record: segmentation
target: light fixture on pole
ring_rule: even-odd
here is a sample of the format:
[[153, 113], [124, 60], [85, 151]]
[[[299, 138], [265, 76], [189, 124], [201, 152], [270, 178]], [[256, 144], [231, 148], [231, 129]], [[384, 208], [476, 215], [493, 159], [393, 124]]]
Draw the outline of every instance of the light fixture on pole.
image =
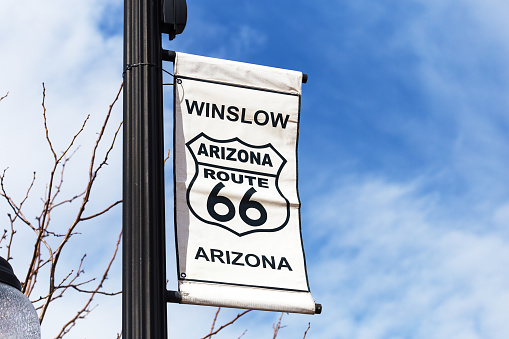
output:
[[161, 28], [161, 32], [168, 34], [169, 40], [173, 40], [175, 36], [183, 32], [187, 22], [187, 7], [186, 0], [163, 0], [163, 8], [162, 12], [163, 18]]
[[0, 257], [0, 338], [13, 339], [41, 339], [40, 325], [36, 311], [30, 300], [21, 292], [21, 284], [15, 275], [11, 266], [4, 258]]

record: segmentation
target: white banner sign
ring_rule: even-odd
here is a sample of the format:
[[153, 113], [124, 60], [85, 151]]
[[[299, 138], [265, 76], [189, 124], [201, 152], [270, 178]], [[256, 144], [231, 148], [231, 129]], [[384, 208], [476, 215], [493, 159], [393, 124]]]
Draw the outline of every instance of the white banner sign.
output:
[[297, 144], [302, 74], [298, 72], [185, 54], [177, 53], [174, 65], [174, 155], [175, 219], [177, 242], [179, 289], [183, 303], [315, 314], [315, 304], [309, 291], [300, 226], [300, 203], [297, 190]]

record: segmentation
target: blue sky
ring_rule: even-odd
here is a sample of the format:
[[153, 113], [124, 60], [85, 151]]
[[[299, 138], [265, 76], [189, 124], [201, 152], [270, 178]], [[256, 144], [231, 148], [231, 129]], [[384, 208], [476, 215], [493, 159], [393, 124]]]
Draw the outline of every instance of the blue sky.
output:
[[[304, 241], [311, 289], [314, 298], [325, 306], [322, 316], [285, 315], [278, 338], [300, 338], [311, 321], [307, 338], [505, 338], [509, 332], [509, 275], [505, 272], [509, 262], [509, 38], [509, 4], [501, 0], [398, 1], [215, 1], [188, 1], [188, 23], [184, 33], [170, 43], [163, 37], [165, 49], [302, 71], [310, 76], [303, 88], [299, 149], [299, 176]], [[81, 140], [82, 147], [69, 171], [68, 192], [78, 189], [84, 178], [79, 170], [86, 162], [87, 148], [122, 79], [122, 0], [91, 0], [74, 5], [67, 1], [4, 0], [0, 5], [0, 31], [5, 32], [0, 39], [0, 95], [10, 94], [0, 105], [0, 166], [10, 168], [10, 188], [14, 193], [24, 189], [36, 169], [42, 178], [36, 187], [43, 195], [48, 153], [41, 127], [41, 81], [46, 83], [50, 125], [58, 142], [67, 140], [90, 112], [91, 126]], [[111, 246], [121, 226], [119, 209], [88, 225], [67, 256], [70, 268], [85, 250], [91, 257], [87, 271], [92, 275], [112, 250]], [[114, 337], [120, 327], [120, 298], [98, 299], [99, 306], [71, 334], [71, 338]], [[215, 308], [169, 305], [170, 338], [199, 338], [207, 333]], [[217, 338], [237, 338], [248, 328], [243, 338], [269, 337], [279, 314], [264, 312], [252, 313]], [[93, 196], [97, 209], [121, 196], [121, 147], [116, 148], [108, 169]], [[167, 256], [170, 285], [176, 286], [173, 245], [171, 168], [167, 168]], [[43, 337], [51, 338], [60, 314], [73, 311], [75, 296], [54, 306], [53, 316], [43, 328]], [[171, 147], [171, 88], [165, 88], [166, 144]], [[23, 243], [30, 243], [30, 234], [19, 234], [14, 269], [24, 270]], [[120, 259], [107, 281], [111, 290], [120, 288]], [[0, 202], [0, 226], [7, 227], [7, 206]], [[237, 310], [223, 310], [222, 321], [230, 320]], [[64, 225], [70, 209], [54, 217]], [[120, 104], [115, 111], [115, 124], [121, 120]], [[31, 208], [37, 210], [37, 197], [33, 198]]]

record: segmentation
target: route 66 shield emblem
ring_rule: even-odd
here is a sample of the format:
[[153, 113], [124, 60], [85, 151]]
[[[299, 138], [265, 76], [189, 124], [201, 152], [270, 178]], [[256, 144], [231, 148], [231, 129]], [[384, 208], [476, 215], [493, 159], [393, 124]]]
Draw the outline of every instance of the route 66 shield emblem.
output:
[[222, 140], [214, 139], [201, 133], [185, 144], [195, 163], [195, 172], [186, 193], [188, 207], [195, 217], [205, 223], [220, 227], [233, 233], [240, 237], [257, 232], [274, 232], [283, 228], [288, 222], [290, 214], [289, 209], [289, 202], [279, 187], [279, 176], [286, 163], [285, 159], [271, 144], [259, 145], [251, 145], [237, 138]]

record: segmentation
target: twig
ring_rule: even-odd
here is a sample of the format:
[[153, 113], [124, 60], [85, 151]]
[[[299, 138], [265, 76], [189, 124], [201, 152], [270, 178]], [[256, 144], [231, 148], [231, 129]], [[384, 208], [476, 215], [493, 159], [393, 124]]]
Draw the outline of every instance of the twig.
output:
[[43, 112], [43, 118], [45, 130], [46, 139], [49, 145], [51, 151], [56, 161], [57, 157], [51, 142], [49, 135], [49, 130], [47, 124], [46, 112], [45, 101], [45, 85], [43, 81], [42, 85], [43, 89], [43, 98], [42, 102]]
[[[70, 284], [73, 284], [74, 282], [84, 271], [82, 268], [86, 254], [84, 254], [81, 259], [75, 275], [70, 281], [69, 284], [64, 286], [63, 283], [72, 275], [74, 271], [71, 271], [68, 275], [61, 283], [56, 289], [63, 289], [60, 294], [54, 297], [52, 297], [52, 301], [53, 301], [62, 297], [65, 291], [66, 291]], [[49, 294], [44, 297], [40, 297], [40, 298], [34, 301], [32, 301], [32, 303], [36, 303], [42, 300], [45, 300], [51, 296], [51, 294]], [[80, 285], [88, 283], [96, 279], [91, 279], [91, 280], [77, 284], [78, 285]], [[44, 305], [41, 306], [36, 309], [41, 309]]]
[[[122, 124], [118, 126], [100, 163], [96, 163], [99, 153], [100, 144], [106, 143], [104, 136], [114, 105], [118, 101], [123, 85], [121, 85], [115, 98], [109, 108], [93, 148], [88, 169], [88, 181], [85, 188], [81, 193], [60, 201], [60, 195], [63, 191], [64, 179], [68, 163], [80, 147], [75, 144], [84, 130], [90, 115], [85, 118], [81, 126], [65, 146], [64, 151], [58, 154], [51, 138], [46, 103], [46, 86], [42, 82], [42, 113], [45, 138], [53, 159], [52, 166], [42, 200], [42, 207], [39, 215], [35, 217], [35, 221], [29, 220], [24, 214], [25, 207], [34, 186], [36, 176], [35, 172], [23, 198], [19, 201], [15, 201], [12, 195], [8, 194], [4, 182], [7, 169], [0, 173], [0, 197], [6, 200], [12, 212], [7, 214], [10, 222], [10, 233], [8, 229], [0, 234], [0, 243], [7, 244], [7, 260], [11, 259], [11, 248], [16, 232], [15, 223], [23, 222], [36, 234], [36, 238], [26, 276], [22, 283], [22, 290], [25, 295], [30, 296], [40, 279], [39, 274], [43, 272], [42, 267], [48, 268], [49, 274], [47, 295], [32, 302], [41, 305], [35, 308], [40, 310], [39, 321], [42, 322], [51, 302], [62, 297], [68, 289], [73, 289], [81, 293], [89, 294], [87, 303], [71, 320], [62, 327], [59, 338], [68, 333], [75, 325], [77, 320], [83, 318], [92, 311], [91, 302], [96, 295], [116, 295], [122, 292], [109, 293], [102, 290], [104, 283], [113, 261], [118, 251], [121, 233], [113, 255], [101, 279], [94, 278], [81, 281], [82, 268], [85, 255], [81, 259], [78, 269], [66, 274], [64, 278], [57, 278], [57, 269], [60, 256], [72, 236], [78, 234], [77, 227], [79, 222], [92, 219], [106, 213], [122, 201], [115, 202], [100, 212], [84, 217], [84, 211], [89, 201], [92, 188], [101, 169], [105, 166], [119, 134]], [[81, 197], [81, 202], [73, 220], [63, 233], [51, 228], [52, 212], [58, 207], [72, 203]], [[54, 239], [59, 239], [58, 247], [53, 249], [51, 245]], [[7, 97], [8, 92], [0, 101]], [[95, 289], [91, 284], [97, 284]]]
[[[24, 202], [27, 198], [23, 199], [23, 200], [20, 206], [17, 206], [15, 202], [13, 200], [7, 193], [4, 186], [4, 181], [6, 172], [8, 168], [4, 169], [2, 176], [1, 174], [0, 177], [0, 185], [1, 189], [0, 196], [4, 197], [16, 216], [17, 217], [13, 219], [13, 222], [16, 218], [20, 218], [22, 221], [33, 229], [35, 229], [34, 228], [25, 216], [23, 215], [21, 211], [21, 207]], [[30, 190], [33, 185], [33, 181], [32, 182], [32, 183], [27, 191], [27, 195], [28, 195]], [[35, 180], [35, 172], [34, 174], [34, 178], [33, 180]]]
[[74, 136], [67, 148], [61, 155], [60, 157], [57, 157], [56, 153], [52, 144], [51, 140], [49, 136], [49, 129], [47, 123], [46, 111], [47, 111], [45, 104], [45, 86], [44, 82], [42, 83], [43, 89], [43, 98], [42, 102], [43, 112], [44, 124], [46, 135], [46, 139], [49, 145], [51, 150], [54, 157], [55, 162], [58, 163], [64, 158], [67, 153], [71, 148], [73, 146], [76, 139], [83, 130], [91, 115], [87, 115], [80, 129]]
[[[97, 155], [97, 151], [100, 143], [103, 137], [113, 108], [119, 97], [122, 90], [123, 84], [121, 84], [116, 96], [109, 108], [92, 152], [89, 170], [89, 179], [81, 203], [74, 221], [69, 227], [66, 234], [61, 241], [60, 244], [54, 253], [54, 258], [50, 270], [50, 284], [49, 288], [50, 296], [55, 290], [55, 284], [54, 280], [57, 264], [62, 253], [62, 250], [74, 233], [74, 230], [80, 221], [82, 220], [84, 211], [89, 200], [92, 188], [99, 171], [106, 162], [109, 154], [113, 147], [121, 125], [118, 128], [107, 152], [103, 160], [94, 172], [95, 159]], [[39, 317], [41, 324], [43, 320], [50, 302], [51, 302], [51, 296], [47, 299]]]
[[[108, 293], [109, 292], [95, 291], [97, 290], [92, 291], [80, 289], [76, 286], [74, 285], [70, 285], [67, 287], [70, 287], [78, 291], [78, 292], [92, 294], [98, 294], [108, 296], [114, 296], [118, 295], [122, 293], [121, 291]], [[93, 280], [95, 280], [94, 278]]]
[[[18, 231], [14, 230], [14, 219], [12, 219], [9, 213], [10, 223], [10, 233], [9, 242], [7, 246], [7, 256], [6, 260], [8, 261], [11, 259], [12, 259], [11, 255], [12, 241], [13, 243], [14, 234]], [[4, 231], [7, 232], [7, 230]], [[5, 236], [5, 233], [4, 234]], [[2, 239], [3, 241], [3, 238]]]
[[55, 204], [52, 204], [51, 209], [51, 210], [55, 209], [55, 208], [67, 203], [71, 203], [75, 200], [81, 197], [86, 193], [84, 192], [83, 192], [79, 194], [74, 196], [71, 198], [67, 199]]
[[7, 194], [4, 184], [5, 175], [8, 168], [6, 168], [0, 176], [0, 188], [1, 186], [0, 196], [4, 197], [11, 208], [15, 215], [14, 219], [9, 213], [11, 233], [10, 234], [9, 244], [7, 246], [7, 260], [11, 260], [11, 249], [14, 235], [16, 232], [14, 229], [14, 223], [16, 220], [18, 218], [31, 228], [35, 231], [35, 229], [25, 216], [23, 214], [21, 210], [28, 197], [33, 186], [35, 181], [35, 171], [33, 177], [33, 178], [26, 192], [25, 196], [22, 200], [19, 206], [13, 201], [12, 197]]
[[78, 319], [82, 319], [86, 317], [92, 310], [88, 309], [93, 299], [96, 294], [100, 294], [99, 290], [102, 288], [104, 282], [107, 278], [108, 273], [110, 269], [118, 251], [122, 236], [122, 231], [121, 231], [117, 240], [114, 252], [105, 270], [101, 280], [94, 291], [92, 292], [90, 297], [82, 309], [78, 311], [76, 315], [69, 321], [64, 325], [59, 333], [55, 339], [61, 338], [68, 333], [75, 326]]
[[273, 325], [274, 333], [273, 339], [275, 339], [277, 336], [280, 329], [285, 327], [287, 326], [281, 326], [281, 324], [282, 318], [284, 313], [282, 312], [279, 318], [277, 325]]
[[305, 339], [308, 332], [310, 328], [310, 322], [308, 322], [308, 326], [305, 332], [304, 333], [303, 339]]
[[164, 159], [164, 163], [163, 164], [165, 165], [167, 160], [169, 159], [170, 155], [170, 149], [168, 149], [168, 152], [166, 158]]
[[67, 162], [69, 161], [72, 156], [76, 151], [76, 149], [71, 155], [70, 157], [64, 158], [63, 162], [61, 164], [60, 178], [60, 182], [56, 185], [55, 184], [56, 191], [51, 199], [50, 204], [52, 206], [54, 206], [54, 202], [57, 197], [59, 194], [64, 181], [64, 175]]
[[73, 138], [67, 148], [61, 155], [58, 159], [58, 164], [64, 158], [67, 153], [71, 148], [74, 144], [74, 143], [77, 138], [83, 131], [90, 117], [90, 115], [87, 115], [80, 129], [73, 137]]
[[9, 95], [9, 92], [7, 92], [4, 96], [0, 97], [0, 102], [4, 99]]
[[216, 321], [217, 321], [218, 316], [221, 309], [221, 307], [218, 307], [218, 308], [215, 314], [212, 324], [212, 325], [209, 333], [211, 338], [212, 334], [212, 333], [214, 329]]
[[89, 173], [89, 181], [93, 181], [93, 173], [96, 174], [104, 163], [106, 163], [107, 157], [115, 142], [116, 137], [122, 123], [118, 127], [113, 140], [109, 149], [107, 152], [104, 160], [94, 173], [93, 169], [95, 162], [95, 158], [97, 150], [105, 131], [108, 122], [113, 108], [115, 104], [118, 100], [123, 87], [123, 83], [122, 83], [113, 102], [110, 105], [100, 132], [95, 144], [92, 154]]
[[[10, 228], [11, 226], [11, 231], [10, 236], [9, 243], [7, 246], [8, 251], [7, 256], [7, 260], [11, 259], [11, 249], [14, 235], [16, 232], [14, 229], [14, 222], [16, 218], [21, 214], [16, 212], [16, 217], [13, 219], [11, 219]], [[34, 170], [32, 180], [26, 192], [25, 196], [21, 202], [20, 203], [18, 207], [19, 212], [21, 212], [23, 205], [29, 197], [31, 189], [32, 189], [36, 178], [36, 173]]]
[[[36, 262], [41, 262], [41, 253], [40, 246], [46, 229], [48, 228], [50, 220], [51, 204], [54, 199], [54, 196], [52, 192], [54, 179], [57, 168], [61, 161], [66, 155], [73, 145], [75, 140], [82, 132], [89, 118], [89, 116], [85, 119], [79, 131], [76, 133], [65, 151], [58, 158], [57, 156], [49, 136], [49, 132], [46, 115], [45, 96], [45, 86], [43, 82], [43, 97], [42, 104], [43, 110], [44, 126], [46, 134], [46, 139], [54, 158], [53, 168], [51, 172], [43, 210], [39, 219], [39, 226], [37, 231], [38, 237], [35, 244], [31, 262], [23, 285], [23, 291], [25, 295], [29, 296], [34, 286], [36, 277], [33, 273], [38, 271], [35, 268]], [[51, 295], [55, 289], [55, 283], [54, 279], [56, 263], [58, 262], [58, 257], [53, 257], [54, 254], [59, 254], [59, 252], [54, 253], [49, 247], [50, 257], [52, 263], [50, 273], [50, 285], [49, 290]], [[51, 300], [51, 296], [47, 300], [45, 307], [43, 307], [41, 322], [44, 316], [48, 304]], [[60, 191], [58, 185], [56, 195]], [[70, 236], [65, 238], [67, 242]]]
[[90, 216], [81, 218], [80, 221], [84, 221], [92, 219], [101, 215], [109, 211], [110, 209], [119, 204], [122, 203], [122, 200], [119, 200], [112, 204], [108, 207], [102, 211]]
[[[7, 233], [8, 233], [7, 229], [4, 229], [4, 232], [1, 238], [0, 239], [0, 245], [1, 243], [1, 242], [7, 238]], [[6, 260], [8, 260], [7, 258]]]
[[211, 336], [216, 334], [223, 329], [228, 326], [232, 324], [241, 317], [247, 313], [251, 311], [252, 310], [246, 310], [243, 312], [238, 314], [234, 319], [218, 328], [217, 330], [212, 333], [210, 333], [207, 335], [201, 338], [202, 339], [206, 339], [211, 337]]
[[[105, 165], [107, 165], [107, 160], [111, 151], [112, 150], [119, 132], [123, 122], [120, 122], [119, 126], [118, 126], [113, 138], [112, 143], [111, 143], [109, 148], [106, 153], [104, 159], [94, 172], [94, 180], [101, 168]], [[105, 121], [104, 124], [107, 124], [107, 121]]]

